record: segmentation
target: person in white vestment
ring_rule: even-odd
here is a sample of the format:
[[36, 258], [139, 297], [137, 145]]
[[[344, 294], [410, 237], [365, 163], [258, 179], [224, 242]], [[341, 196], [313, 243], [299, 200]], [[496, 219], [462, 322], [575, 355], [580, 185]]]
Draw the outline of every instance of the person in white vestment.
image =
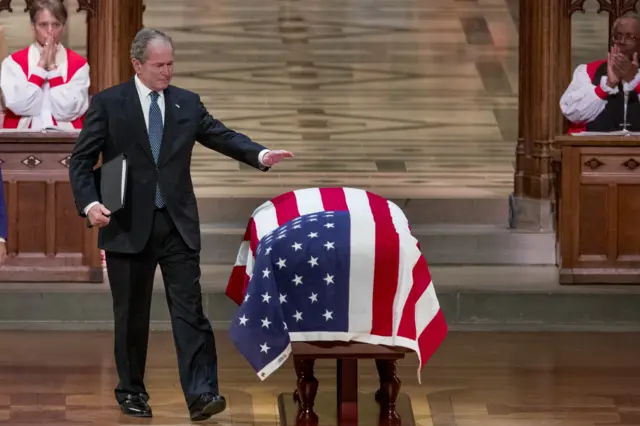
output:
[[38, 130], [50, 128], [65, 130], [81, 129], [89, 103], [89, 88], [90, 84], [89, 67], [86, 59], [74, 51], [62, 45], [60, 41], [66, 26], [68, 15], [67, 9], [60, 0], [34, 0], [29, 11], [30, 18], [35, 37], [34, 43], [27, 47], [10, 55], [3, 60], [0, 70], [0, 85], [6, 111], [2, 127], [12, 129], [27, 129]]

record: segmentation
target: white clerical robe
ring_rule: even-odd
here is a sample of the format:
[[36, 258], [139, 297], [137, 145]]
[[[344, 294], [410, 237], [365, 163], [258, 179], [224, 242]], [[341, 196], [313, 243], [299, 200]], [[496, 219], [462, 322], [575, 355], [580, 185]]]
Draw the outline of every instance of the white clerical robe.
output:
[[81, 129], [89, 104], [89, 66], [85, 58], [68, 48], [59, 45], [56, 57], [57, 70], [48, 71], [38, 66], [42, 50], [38, 44], [32, 44], [26, 48], [10, 55], [3, 60], [0, 70], [0, 85], [6, 110], [2, 128], [32, 129], [37, 130], [54, 127], [66, 130]]

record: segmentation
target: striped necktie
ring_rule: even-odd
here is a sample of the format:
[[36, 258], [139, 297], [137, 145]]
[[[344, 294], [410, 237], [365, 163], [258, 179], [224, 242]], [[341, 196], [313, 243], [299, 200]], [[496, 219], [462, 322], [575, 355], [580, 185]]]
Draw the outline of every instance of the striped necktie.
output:
[[[151, 149], [153, 154], [154, 160], [157, 166], [163, 135], [163, 121], [162, 116], [158, 102], [159, 94], [153, 90], [150, 94], [151, 98], [151, 103], [149, 111], [149, 127], [148, 131]], [[164, 207], [164, 201], [160, 189], [158, 182], [156, 186], [155, 205], [158, 209]]]

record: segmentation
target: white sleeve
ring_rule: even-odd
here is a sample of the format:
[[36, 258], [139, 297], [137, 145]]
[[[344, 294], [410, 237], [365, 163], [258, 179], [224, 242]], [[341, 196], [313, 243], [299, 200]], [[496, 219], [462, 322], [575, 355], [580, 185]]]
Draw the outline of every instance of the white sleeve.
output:
[[27, 79], [21, 67], [9, 56], [3, 60], [0, 70], [0, 85], [6, 108], [10, 110], [18, 116], [35, 116], [40, 114], [43, 95], [42, 87], [47, 76], [47, 71], [38, 67], [34, 67], [32, 75]]
[[574, 123], [584, 123], [592, 121], [603, 111], [607, 103], [607, 96], [618, 93], [619, 89], [607, 87], [607, 76], [602, 77], [599, 85], [593, 85], [587, 71], [587, 65], [581, 63], [574, 72], [571, 83], [562, 96], [560, 100], [560, 107], [562, 112], [568, 120]]
[[89, 65], [85, 64], [78, 70], [68, 82], [64, 83], [57, 70], [49, 72], [48, 77], [51, 89], [50, 94], [52, 115], [56, 120], [63, 121], [72, 121], [82, 116], [88, 110], [89, 102], [89, 88], [90, 84]]

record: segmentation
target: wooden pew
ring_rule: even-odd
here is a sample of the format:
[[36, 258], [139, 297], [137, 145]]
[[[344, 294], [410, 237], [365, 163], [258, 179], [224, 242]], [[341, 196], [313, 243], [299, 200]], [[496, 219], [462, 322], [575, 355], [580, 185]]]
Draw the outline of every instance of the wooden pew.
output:
[[[410, 402], [406, 396], [399, 400], [401, 382], [396, 375], [396, 362], [411, 351], [405, 348], [384, 346], [353, 342], [292, 342], [292, 351], [297, 379], [296, 390], [292, 393], [279, 394], [278, 401], [281, 426], [308, 426], [315, 425], [330, 426], [334, 425], [347, 426], [365, 425], [369, 426], [384, 425], [394, 425], [411, 426], [415, 424]], [[313, 373], [316, 359], [337, 359], [336, 395], [332, 400], [322, 399], [317, 401], [319, 382]], [[380, 382], [379, 388], [371, 398], [359, 401], [358, 380], [358, 359], [375, 360]]]
[[79, 216], [72, 195], [68, 173], [68, 160], [78, 133], [57, 131], [35, 132], [9, 131], [0, 131], [0, 165], [2, 171], [9, 226], [8, 245], [8, 258], [4, 267], [0, 268], [0, 282], [103, 282], [103, 272], [100, 261], [100, 253], [96, 244], [97, 230], [87, 228], [85, 220]]
[[640, 284], [640, 163], [640, 136], [560, 136], [556, 138], [557, 159], [560, 163], [559, 213], [558, 230], [561, 259], [560, 264], [560, 283], [568, 284]]

